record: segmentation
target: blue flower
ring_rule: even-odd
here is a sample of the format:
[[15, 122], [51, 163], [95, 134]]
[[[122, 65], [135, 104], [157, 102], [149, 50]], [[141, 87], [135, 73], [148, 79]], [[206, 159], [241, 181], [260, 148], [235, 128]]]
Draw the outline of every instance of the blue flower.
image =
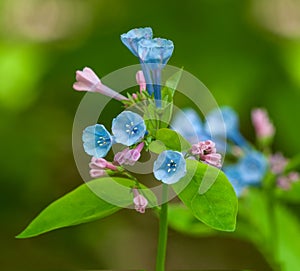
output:
[[205, 141], [211, 138], [209, 137], [204, 129], [202, 122], [196, 111], [190, 108], [186, 108], [179, 112], [175, 114], [175, 115], [171, 123], [171, 128], [176, 131], [192, 144], [195, 144], [201, 141]]
[[116, 118], [113, 119], [112, 126], [112, 131], [114, 136], [114, 140], [118, 143], [120, 143], [127, 146], [130, 146], [136, 143], [141, 140], [144, 136], [146, 131], [146, 127], [143, 118], [139, 115], [130, 111], [123, 111], [123, 112], [119, 114]]
[[82, 139], [84, 143], [83, 146], [86, 153], [97, 158], [101, 158], [106, 156], [112, 145], [112, 138], [110, 134], [103, 125], [97, 124], [96, 125], [87, 127], [83, 132]]
[[[195, 144], [201, 141], [212, 140], [212, 138], [206, 131], [201, 120], [196, 111], [191, 108], [187, 108], [180, 112], [176, 113], [171, 123], [171, 128], [176, 131], [180, 134], [188, 141], [192, 144]], [[226, 142], [221, 138], [213, 138], [216, 145], [216, 149], [217, 149], [219, 153], [225, 153], [226, 149]]]
[[205, 129], [207, 133], [212, 135], [212, 138], [216, 137], [219, 138], [226, 138], [226, 136], [237, 145], [246, 149], [250, 148], [247, 142], [239, 132], [239, 120], [238, 116], [234, 110], [228, 106], [224, 106], [219, 109], [215, 109], [209, 113], [206, 117]]
[[241, 175], [244, 182], [249, 185], [255, 185], [260, 184], [267, 170], [268, 164], [266, 159], [262, 153], [255, 151], [249, 151], [251, 152], [247, 152], [245, 156], [240, 160], [238, 164]]
[[137, 57], [138, 57], [138, 42], [143, 39], [151, 39], [153, 34], [152, 30], [150, 27], [147, 27], [143, 28], [139, 28], [133, 29], [121, 35], [121, 40], [126, 47]]
[[153, 70], [158, 69], [162, 69], [166, 64], [170, 58], [172, 54], [174, 49], [174, 45], [172, 41], [170, 40], [159, 38], [155, 38], [153, 39], [143, 39], [138, 42], [138, 56], [143, 63], [151, 64], [150, 65], [151, 69]]
[[233, 187], [238, 198], [239, 197], [240, 197], [247, 186], [244, 182], [240, 169], [238, 165], [233, 165], [235, 166], [228, 166], [223, 168], [223, 170]]
[[160, 153], [157, 159], [154, 163], [154, 170], [153, 168], [154, 175], [157, 180], [161, 180], [164, 183], [168, 184], [172, 184], [178, 182], [186, 173], [186, 162], [183, 156], [180, 152], [168, 150], [161, 153]]
[[[157, 107], [161, 107], [161, 71], [166, 64], [170, 58], [172, 54], [174, 49], [174, 45], [172, 41], [166, 39], [156, 38], [154, 39], [143, 39], [139, 41], [138, 46], [138, 54], [140, 61], [142, 65], [143, 72], [144, 72], [147, 85], [147, 90], [151, 96], [154, 91], [154, 96], [156, 103]], [[153, 83], [151, 77], [152, 73]], [[153, 84], [153, 89], [152, 86], [152, 82]]]

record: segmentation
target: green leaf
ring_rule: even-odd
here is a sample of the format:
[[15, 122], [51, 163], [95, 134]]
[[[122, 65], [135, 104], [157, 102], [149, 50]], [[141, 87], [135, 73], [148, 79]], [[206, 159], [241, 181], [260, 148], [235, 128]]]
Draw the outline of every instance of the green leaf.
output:
[[217, 233], [213, 229], [204, 224], [195, 218], [191, 211], [185, 205], [181, 204], [169, 204], [168, 209], [168, 222], [169, 226], [175, 230], [184, 234], [195, 236], [209, 236], [214, 235]]
[[215, 229], [225, 231], [235, 231], [238, 201], [233, 188], [223, 172], [216, 168], [194, 160], [187, 160], [187, 174], [177, 183], [172, 186], [182, 201], [192, 212], [195, 217], [207, 225]]
[[165, 145], [166, 149], [170, 149], [176, 151], [186, 151], [190, 149], [191, 147], [190, 143], [185, 139], [178, 133], [170, 129], [164, 128], [160, 129], [159, 129], [156, 134], [156, 139], [160, 141]]
[[175, 73], [167, 80], [164, 88], [162, 88], [162, 100], [167, 102], [172, 103], [173, 101], [173, 97], [176, 90], [179, 82], [181, 78], [183, 71], [183, 69], [181, 69], [181, 70]]
[[[17, 236], [17, 238], [27, 238], [39, 235], [46, 232], [64, 227], [75, 225], [92, 221], [106, 217], [118, 211], [123, 207], [128, 206], [132, 204], [133, 196], [130, 189], [137, 183], [129, 179], [121, 178], [115, 178], [103, 177], [105, 178], [96, 179], [82, 185], [55, 201], [43, 210], [29, 225], [24, 231]], [[143, 186], [142, 194], [146, 196], [149, 202], [150, 207], [156, 204], [156, 199], [151, 190], [147, 189]]]

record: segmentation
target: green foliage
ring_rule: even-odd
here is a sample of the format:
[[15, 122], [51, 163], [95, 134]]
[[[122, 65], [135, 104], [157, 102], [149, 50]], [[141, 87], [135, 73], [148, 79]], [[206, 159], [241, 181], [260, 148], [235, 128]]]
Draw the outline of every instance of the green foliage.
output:
[[[172, 130], [166, 128], [162, 128], [157, 131], [156, 135], [156, 139], [164, 144], [165, 148], [168, 149], [176, 151], [180, 151], [180, 152], [189, 150], [191, 147], [190, 143], [185, 139], [178, 133]], [[160, 149], [159, 148], [157, 149], [152, 146], [152, 151], [158, 153], [159, 153]], [[156, 142], [154, 147], [158, 146]], [[162, 145], [161, 143], [160, 146]]]
[[[132, 187], [133, 187], [137, 184], [130, 179], [120, 178], [115, 178], [103, 177], [105, 178], [96, 179], [80, 186], [57, 200], [44, 209], [29, 225], [24, 231], [17, 236], [17, 238], [27, 238], [39, 235], [46, 232], [64, 227], [75, 225], [92, 221], [106, 217], [118, 211], [123, 207], [128, 206], [132, 204], [133, 196], [130, 192]], [[148, 198], [150, 207], [157, 203], [155, 197], [150, 190], [147, 190], [143, 185], [143, 194]], [[111, 199], [114, 204], [107, 202], [98, 196], [104, 195], [107, 200], [111, 197]]]
[[192, 212], [195, 217], [207, 225], [215, 229], [223, 231], [235, 231], [237, 208], [238, 203], [236, 195], [230, 183], [227, 179], [224, 173], [216, 168], [194, 160], [187, 160], [187, 175], [177, 183], [173, 185], [174, 190], [179, 194], [179, 197], [182, 201]]
[[185, 234], [190, 235], [206, 236], [213, 235], [216, 233], [213, 229], [202, 223], [198, 220], [195, 217], [192, 213], [191, 210], [182, 204], [169, 204], [168, 209], [168, 222], [169, 226], [173, 228], [173, 229]]

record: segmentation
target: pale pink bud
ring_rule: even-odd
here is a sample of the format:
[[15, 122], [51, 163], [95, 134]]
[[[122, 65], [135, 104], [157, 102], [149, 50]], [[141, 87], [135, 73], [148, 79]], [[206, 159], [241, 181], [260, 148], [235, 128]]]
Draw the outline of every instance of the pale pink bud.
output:
[[216, 154], [216, 150], [215, 143], [214, 142], [210, 140], [205, 140], [207, 141], [202, 141], [196, 144], [193, 144], [191, 149], [191, 153], [194, 155], [198, 156], [200, 160], [206, 163], [219, 168], [222, 166], [221, 161], [222, 157], [221, 154], [217, 153]]
[[223, 166], [222, 165], [221, 161], [222, 157], [221, 154], [217, 153], [212, 153], [205, 155], [201, 155], [200, 158], [200, 160], [206, 163], [219, 168]]
[[89, 172], [89, 173], [92, 178], [96, 178], [106, 176], [106, 174], [105, 170], [101, 169], [91, 169]]
[[98, 158], [92, 157], [90, 164], [89, 162], [89, 167], [92, 169], [106, 169], [117, 170], [117, 167], [111, 163], [107, 161], [103, 158]]
[[117, 153], [114, 158], [114, 161], [121, 165], [123, 164], [127, 165], [131, 165], [131, 166], [135, 164], [135, 162], [139, 160], [141, 154], [140, 154], [144, 146], [144, 142], [141, 142], [135, 149], [131, 149], [127, 148], [122, 151]]
[[106, 96], [113, 98], [117, 100], [129, 100], [124, 96], [111, 89], [105, 85], [102, 84], [101, 81], [91, 68], [86, 67], [81, 71], [76, 71], [76, 80], [78, 81], [73, 84], [73, 88], [78, 91], [98, 92]]
[[132, 96], [133, 99], [136, 100], [138, 99], [138, 97], [136, 93], [133, 93]]
[[270, 166], [271, 171], [275, 174], [279, 174], [283, 172], [286, 165], [287, 165], [288, 161], [281, 153], [276, 153], [269, 158]]
[[143, 73], [141, 70], [137, 72], [136, 75], [136, 80], [138, 85], [139, 83], [140, 88], [140, 92], [143, 92], [141, 91], [146, 90], [146, 81]]
[[135, 206], [135, 210], [138, 212], [143, 213], [145, 213], [145, 210], [148, 204], [148, 201], [143, 195], [139, 194], [138, 189], [134, 188], [133, 191], [134, 197], [133, 202]]
[[194, 155], [203, 155], [212, 153], [216, 153], [215, 143], [214, 142], [210, 140], [205, 140], [207, 141], [202, 141], [196, 144], [193, 144], [191, 149], [191, 153]]
[[253, 112], [251, 113], [253, 126], [254, 126], [257, 137], [261, 139], [264, 138], [268, 138], [273, 137], [275, 133], [275, 129], [273, 125], [270, 121], [269, 117], [266, 111], [266, 110], [258, 108], [251, 111]]

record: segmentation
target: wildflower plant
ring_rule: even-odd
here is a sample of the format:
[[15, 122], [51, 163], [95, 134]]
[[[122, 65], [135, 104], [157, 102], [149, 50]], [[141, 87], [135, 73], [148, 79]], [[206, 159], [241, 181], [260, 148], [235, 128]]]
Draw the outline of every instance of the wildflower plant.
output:
[[[73, 86], [74, 90], [90, 92], [88, 95], [101, 94], [118, 101], [120, 106], [119, 113], [110, 121], [111, 125], [104, 125], [103, 118], [97, 123], [91, 123], [82, 130], [83, 155], [91, 160], [84, 166], [90, 177], [86, 183], [58, 199], [39, 214], [17, 238], [26, 238], [36, 236], [55, 229], [80, 224], [109, 216], [123, 208], [130, 208], [142, 214], [150, 209], [159, 214], [160, 223], [156, 264], [156, 271], [165, 270], [165, 260], [167, 243], [168, 209], [171, 192], [178, 197], [195, 218], [213, 229], [229, 232], [236, 230], [237, 197], [234, 191], [235, 184], [231, 184], [222, 169], [226, 138], [225, 128], [230, 140], [241, 145], [245, 144], [247, 151], [249, 146], [239, 133], [237, 116], [229, 109], [224, 109], [224, 122], [220, 117], [222, 111], [218, 110], [207, 116], [207, 126], [203, 127], [201, 123], [194, 120], [190, 123], [175, 120], [173, 112], [175, 107], [173, 99], [184, 70], [177, 70], [163, 84], [162, 81], [166, 65], [174, 51], [174, 44], [170, 39], [154, 38], [151, 27], [132, 29], [121, 36], [121, 40], [133, 55], [139, 59], [141, 69], [130, 75], [137, 80], [137, 91], [124, 94], [115, 91], [102, 82], [92, 69], [88, 68], [76, 72], [76, 81]], [[248, 185], [257, 184], [266, 167], [261, 165], [262, 158], [256, 153], [252, 153], [248, 158], [242, 158], [237, 175], [243, 171], [243, 167], [253, 166], [255, 171], [250, 179], [246, 179]], [[154, 188], [150, 188], [131, 171], [139, 163], [147, 174], [147, 178], [152, 180]], [[154, 159], [149, 169], [149, 162], [144, 168], [140, 158], [148, 152]], [[188, 111], [187, 120], [192, 115], [196, 119], [194, 112]], [[169, 122], [174, 118], [174, 123]]]
[[[198, 113], [191, 108], [184, 109], [185, 114], [178, 113], [171, 124], [174, 130], [181, 131], [181, 135], [194, 144], [195, 135], [191, 136], [188, 129], [182, 129], [181, 123], [190, 121], [197, 129], [197, 137], [207, 139], [206, 141], [198, 143], [192, 145], [191, 153], [200, 157], [204, 154], [215, 154], [215, 146], [226, 144], [226, 158], [223, 162], [222, 170], [230, 181], [239, 200], [239, 208], [237, 228], [233, 236], [250, 241], [264, 254], [267, 260], [274, 270], [296, 270], [299, 265], [300, 222], [287, 206], [300, 203], [300, 160], [299, 156], [289, 159], [283, 156], [280, 152], [272, 153], [271, 147], [275, 132], [275, 128], [265, 109], [260, 108], [252, 109], [251, 118], [256, 138], [256, 144], [249, 142], [242, 134], [239, 129], [239, 120], [238, 115], [231, 107], [225, 106], [220, 108], [227, 133], [226, 140], [219, 131], [220, 127], [220, 120], [216, 117], [217, 111], [213, 110], [207, 114], [203, 123]], [[202, 236], [213, 235], [218, 233], [202, 223], [195, 220], [191, 214], [182, 204], [170, 205], [169, 220], [170, 226], [177, 230], [190, 235]], [[210, 142], [209, 131], [214, 131], [215, 143]], [[210, 164], [211, 160], [201, 159]]]

